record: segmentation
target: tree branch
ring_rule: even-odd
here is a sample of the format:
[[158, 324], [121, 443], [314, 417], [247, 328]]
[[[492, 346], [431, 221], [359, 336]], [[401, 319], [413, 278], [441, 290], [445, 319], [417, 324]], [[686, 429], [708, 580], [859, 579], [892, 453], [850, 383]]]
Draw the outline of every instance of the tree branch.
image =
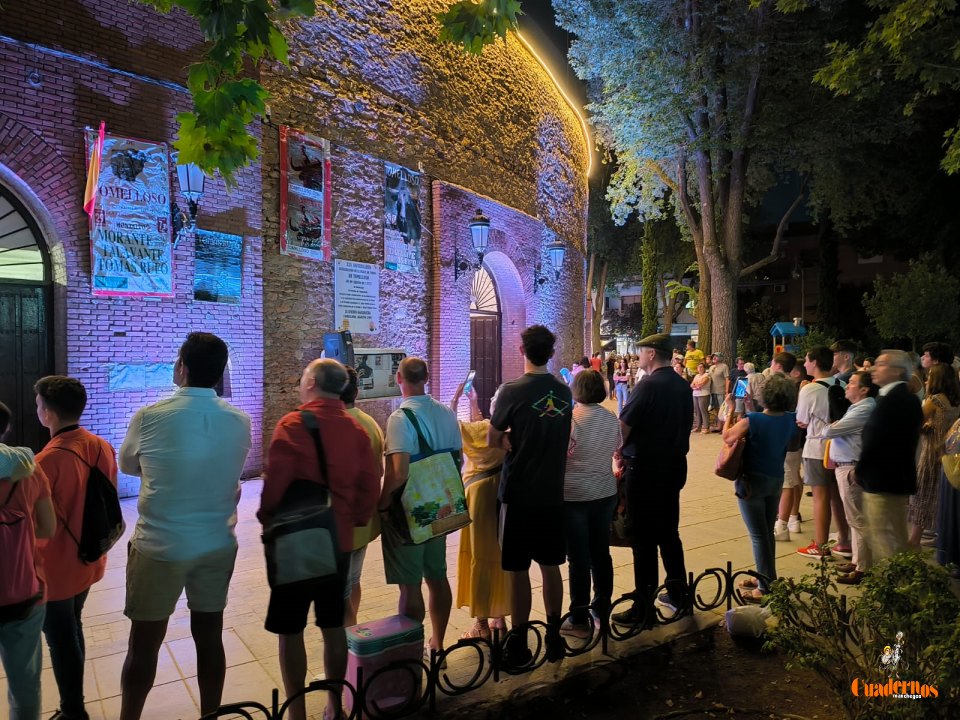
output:
[[775, 261], [779, 258], [779, 251], [783, 236], [789, 220], [792, 215], [803, 201], [804, 196], [805, 182], [798, 195], [780, 220], [773, 241], [770, 254], [766, 257], [742, 269], [740, 273], [740, 277], [746, 276]]
[[669, 175], [659, 163], [651, 160], [646, 161], [646, 166], [676, 195], [680, 194], [678, 183], [672, 178]]

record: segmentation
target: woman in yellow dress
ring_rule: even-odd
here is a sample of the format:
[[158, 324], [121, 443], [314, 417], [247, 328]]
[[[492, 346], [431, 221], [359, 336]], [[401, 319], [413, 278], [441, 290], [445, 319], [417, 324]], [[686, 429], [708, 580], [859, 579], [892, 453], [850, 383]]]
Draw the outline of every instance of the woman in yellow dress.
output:
[[[457, 586], [456, 607], [468, 607], [476, 623], [460, 637], [491, 639], [491, 625], [505, 632], [504, 617], [510, 613], [511, 584], [509, 574], [502, 570], [497, 528], [498, 507], [497, 502], [501, 467], [505, 453], [502, 449], [488, 447], [486, 439], [490, 421], [482, 417], [473, 388], [465, 394], [470, 403], [470, 422], [460, 421], [464, 462], [462, 474], [467, 504], [472, 523], [461, 531], [457, 570]], [[451, 403], [455, 413], [464, 388], [461, 383]]]

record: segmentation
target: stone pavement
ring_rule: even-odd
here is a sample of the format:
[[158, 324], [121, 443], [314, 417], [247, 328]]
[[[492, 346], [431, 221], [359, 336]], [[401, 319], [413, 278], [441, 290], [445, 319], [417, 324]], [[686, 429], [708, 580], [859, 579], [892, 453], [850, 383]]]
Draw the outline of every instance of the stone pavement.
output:
[[[224, 622], [224, 639], [228, 667], [223, 702], [255, 700], [269, 706], [272, 688], [282, 688], [276, 637], [263, 630], [268, 596], [259, 525], [255, 517], [261, 486], [259, 479], [243, 482], [237, 530], [240, 548]], [[724, 567], [728, 559], [736, 570], [753, 567], [750, 542], [738, 510], [731, 483], [713, 475], [712, 470], [721, 442], [718, 434], [692, 436], [688, 482], [681, 496], [681, 532], [688, 570], [696, 575], [707, 568]], [[87, 656], [85, 686], [88, 712], [93, 720], [114, 720], [119, 716], [120, 674], [126, 650], [129, 622], [123, 615], [125, 542], [120, 542], [111, 552], [105, 578], [91, 589], [84, 611]], [[189, 631], [189, 615], [182, 597], [172, 618], [161, 652], [155, 686], [148, 699], [144, 716], [148, 720], [195, 719], [199, 716], [195, 653]], [[385, 585], [379, 539], [369, 547], [364, 570], [360, 622], [396, 614], [397, 588]], [[793, 552], [811, 541], [812, 511], [810, 499], [805, 496], [801, 512], [804, 518], [804, 531], [794, 542], [778, 543], [778, 570], [781, 575], [798, 575], [807, 570], [808, 560]], [[626, 643], [610, 642], [613, 655], [629, 646], [635, 653], [637, 644], [659, 644], [676, 635], [719, 620], [720, 610], [659, 628]], [[615, 598], [632, 590], [632, 565], [628, 549], [612, 548], [615, 568]], [[584, 663], [606, 661], [597, 648], [594, 653], [535, 671], [536, 681], [543, 681]], [[58, 696], [48, 656], [44, 646], [43, 705], [45, 717], [56, 709]], [[494, 691], [493, 682], [459, 700], [476, 701], [532, 682], [528, 675], [502, 681]], [[307, 631], [308, 665], [312, 676], [322, 674], [321, 635], [312, 625]], [[450, 646], [472, 622], [466, 610], [454, 609], [445, 645]], [[533, 569], [534, 603], [532, 619], [545, 620], [538, 571]], [[458, 535], [448, 538], [448, 565], [455, 596]], [[129, 533], [137, 520], [136, 499], [122, 501]], [[0, 676], [0, 697], [5, 696], [6, 681]], [[440, 698], [441, 704], [455, 705], [456, 699]], [[320, 705], [310, 708], [311, 716], [320, 712]]]

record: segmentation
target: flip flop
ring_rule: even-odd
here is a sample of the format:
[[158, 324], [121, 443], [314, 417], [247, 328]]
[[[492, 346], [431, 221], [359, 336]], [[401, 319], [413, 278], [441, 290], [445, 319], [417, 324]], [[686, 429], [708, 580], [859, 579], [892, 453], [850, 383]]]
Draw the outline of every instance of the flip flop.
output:
[[757, 579], [751, 576], [744, 578], [738, 582], [738, 587], [742, 589], [755, 589], [759, 587], [759, 584]]

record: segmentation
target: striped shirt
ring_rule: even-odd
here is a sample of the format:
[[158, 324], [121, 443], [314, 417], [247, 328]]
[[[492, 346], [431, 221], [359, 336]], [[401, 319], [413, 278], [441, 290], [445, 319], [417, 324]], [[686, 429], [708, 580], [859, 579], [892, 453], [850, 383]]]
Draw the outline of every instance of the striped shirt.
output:
[[564, 501], [582, 502], [609, 497], [617, 493], [616, 481], [612, 469], [612, 457], [621, 440], [619, 422], [614, 414], [600, 405], [578, 403], [573, 410], [572, 426], [564, 486]]

